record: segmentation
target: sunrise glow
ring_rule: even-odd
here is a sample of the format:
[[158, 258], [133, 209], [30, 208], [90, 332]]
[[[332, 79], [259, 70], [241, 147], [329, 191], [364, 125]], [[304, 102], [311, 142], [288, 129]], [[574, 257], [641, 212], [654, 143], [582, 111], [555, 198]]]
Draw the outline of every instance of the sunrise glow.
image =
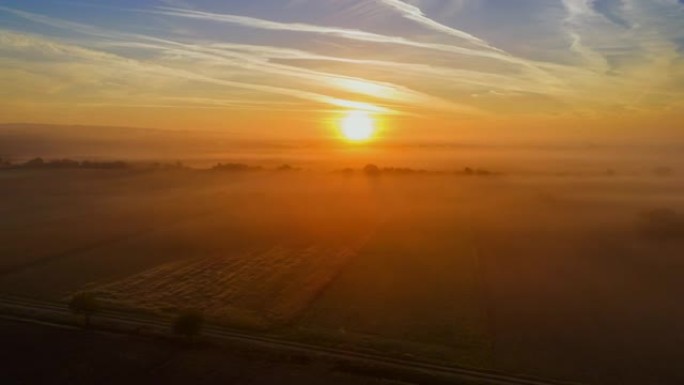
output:
[[0, 385], [125, 382], [132, 385], [170, 379], [177, 383], [326, 384], [554, 384], [682, 384], [684, 228], [684, 0], [0, 0], [0, 340], [5, 348]]
[[368, 114], [350, 112], [341, 128], [338, 111], [366, 111], [373, 116], [400, 116], [401, 130], [388, 124], [392, 140], [425, 141], [441, 140], [460, 141], [612, 140], [639, 141], [654, 135], [672, 140], [684, 137], [681, 130], [684, 71], [681, 64], [684, 44], [681, 20], [684, 4], [679, 0], [647, 1], [525, 1], [519, 7], [484, 1], [321, 0], [245, 2], [241, 1], [149, 0], [130, 2], [114, 7], [104, 1], [55, 3], [35, 0], [7, 0], [0, 5], [0, 86], [4, 96], [0, 108], [0, 123], [24, 122], [74, 125], [130, 126], [199, 132], [239, 132], [253, 139], [320, 139], [329, 134], [330, 119], [348, 141], [369, 141], [376, 129]]
[[376, 123], [372, 116], [369, 113], [361, 111], [351, 111], [340, 122], [342, 134], [347, 141], [358, 142], [366, 141], [372, 138], [376, 130]]

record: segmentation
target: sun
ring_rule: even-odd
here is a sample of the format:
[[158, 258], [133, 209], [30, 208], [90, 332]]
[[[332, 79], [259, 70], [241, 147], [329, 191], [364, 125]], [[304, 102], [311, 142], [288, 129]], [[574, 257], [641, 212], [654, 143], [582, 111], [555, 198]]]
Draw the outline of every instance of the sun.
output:
[[373, 117], [369, 113], [362, 111], [351, 111], [341, 120], [341, 131], [344, 138], [350, 141], [357, 142], [367, 141], [372, 138], [376, 130], [375, 121]]

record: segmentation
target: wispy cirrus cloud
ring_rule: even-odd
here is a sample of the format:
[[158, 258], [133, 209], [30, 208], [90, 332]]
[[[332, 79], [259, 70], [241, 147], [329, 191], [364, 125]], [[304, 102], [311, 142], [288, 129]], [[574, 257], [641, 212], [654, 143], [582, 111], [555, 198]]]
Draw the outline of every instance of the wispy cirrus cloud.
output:
[[[185, 100], [190, 107], [306, 111], [364, 109], [383, 114], [473, 117], [501, 114], [556, 115], [595, 115], [613, 111], [672, 110], [684, 97], [682, 4], [675, 0], [526, 0], [494, 6], [493, 2], [478, 0], [316, 0], [248, 2], [191, 1], [175, 2], [144, 2], [114, 7], [99, 0], [80, 5], [73, 3], [46, 6], [34, 0], [23, 2], [11, 0], [0, 8], [6, 29], [0, 33], [0, 83], [16, 103], [20, 100], [45, 103], [98, 99], [96, 104], [156, 106], [166, 103], [173, 107]], [[41, 81], [50, 92], [36, 92]]]
[[[415, 41], [398, 36], [391, 36], [358, 30], [322, 26], [313, 24], [276, 22], [270, 20], [234, 15], [205, 12], [174, 8], [163, 7], [156, 10], [145, 11], [162, 15], [229, 23], [254, 28], [277, 31], [284, 31], [321, 34], [348, 39], [380, 44], [390, 44], [422, 49], [441, 51], [467, 56], [483, 57], [489, 59], [525, 65], [529, 64], [512, 56], [502, 54], [495, 50], [484, 50], [455, 45], [450, 45]], [[466, 39], [471, 42], [476, 42], [486, 46], [485, 42], [481, 42], [476, 37]]]
[[496, 51], [501, 52], [501, 50], [491, 46], [489, 43], [478, 37], [466, 32], [438, 22], [426, 16], [424, 12], [418, 7], [401, 0], [377, 0], [381, 3], [399, 12], [406, 18], [435, 31], [464, 40], [475, 45]]
[[[305, 81], [319, 84], [325, 84], [327, 88], [379, 97], [384, 100], [373, 100], [374, 103], [349, 101], [338, 97], [330, 97], [318, 93], [301, 90], [223, 80], [219, 78], [202, 77], [192, 72], [182, 73], [182, 77], [209, 82], [213, 82], [232, 87], [251, 89], [278, 94], [290, 95], [335, 106], [351, 107], [386, 113], [397, 113], [398, 111], [382, 105], [387, 102], [410, 104], [423, 104], [432, 108], [475, 113], [475, 108], [464, 106], [412, 90], [404, 86], [328, 73], [274, 63], [265, 58], [249, 53], [260, 49], [254, 46], [247, 53], [229, 49], [221, 49], [211, 45], [181, 43], [165, 39], [137, 34], [110, 31], [80, 23], [64, 21], [32, 13], [5, 8], [0, 8], [31, 21], [96, 37], [106, 37], [109, 45], [117, 45], [116, 39], [121, 39], [118, 45], [154, 50], [176, 58], [183, 57], [208, 65], [221, 65], [231, 67], [238, 67], [250, 69], [254, 72], [262, 72], [289, 78], [299, 78]], [[297, 52], [298, 58], [312, 57], [303, 52]], [[266, 28], [282, 27], [278, 23], [274, 26], [266, 22]], [[250, 18], [249, 27], [255, 26]], [[313, 27], [304, 27], [307, 32]], [[303, 30], [295, 25], [297, 31]], [[314, 57], [324, 57], [320, 55]]]
[[[134, 84], [143, 79], [147, 81], [145, 87], [161, 82], [168, 88], [168, 82], [189, 81], [228, 87], [232, 89], [240, 89], [256, 91], [263, 93], [287, 96], [333, 106], [342, 106], [353, 105], [357, 108], [371, 110], [375, 112], [393, 113], [392, 109], [360, 102], [355, 103], [326, 95], [298, 89], [229, 80], [201, 74], [185, 69], [179, 69], [168, 66], [121, 57], [113, 54], [50, 41], [39, 37], [0, 30], [0, 47], [5, 49], [12, 48], [17, 52], [41, 54], [41, 59], [51, 58], [61, 63], [54, 66], [52, 76], [61, 76], [71, 73], [76, 81], [101, 87], [107, 87], [107, 82], [118, 74], [127, 77], [134, 75], [133, 79], [127, 79], [126, 90], [137, 88]], [[113, 95], [102, 94], [108, 90], [104, 88], [82, 96], [86, 99], [91, 99], [94, 95], [106, 99]], [[145, 95], [145, 88], [139, 88], [139, 95], [149, 99], [150, 95]], [[68, 83], [65, 88], [73, 87], [76, 83], [72, 80], [67, 79]], [[35, 70], [45, 70], [44, 66], [39, 66]], [[151, 95], [151, 99], [155, 99], [160, 95]], [[32, 67], [26, 67], [26, 73], [30, 71]], [[130, 94], [126, 101], [130, 103]]]

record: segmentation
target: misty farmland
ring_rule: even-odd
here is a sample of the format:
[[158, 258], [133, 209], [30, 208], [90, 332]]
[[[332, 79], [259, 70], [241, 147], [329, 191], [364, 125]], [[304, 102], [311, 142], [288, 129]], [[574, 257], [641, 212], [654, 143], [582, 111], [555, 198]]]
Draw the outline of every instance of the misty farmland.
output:
[[684, 312], [679, 300], [684, 293], [681, 277], [684, 266], [684, 205], [683, 182], [675, 177], [650, 174], [620, 176], [497, 175], [479, 178], [452, 174], [370, 175], [362, 173], [284, 172], [226, 172], [177, 168], [147, 170], [77, 168], [58, 170], [20, 168], [0, 171], [0, 290], [6, 294], [61, 300], [81, 290], [96, 293], [108, 307], [155, 313], [174, 313], [192, 306], [212, 321], [300, 340], [446, 363], [600, 383], [657, 383], [683, 379], [676, 369], [684, 332]]

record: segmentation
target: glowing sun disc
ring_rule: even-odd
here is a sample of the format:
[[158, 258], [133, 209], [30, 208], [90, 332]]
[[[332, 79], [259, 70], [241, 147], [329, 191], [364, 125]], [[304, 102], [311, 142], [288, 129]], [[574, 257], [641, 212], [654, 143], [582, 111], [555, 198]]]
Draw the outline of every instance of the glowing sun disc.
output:
[[347, 114], [342, 121], [341, 124], [342, 135], [348, 140], [353, 141], [364, 141], [370, 139], [375, 132], [375, 121], [368, 113], [360, 111], [355, 111]]

